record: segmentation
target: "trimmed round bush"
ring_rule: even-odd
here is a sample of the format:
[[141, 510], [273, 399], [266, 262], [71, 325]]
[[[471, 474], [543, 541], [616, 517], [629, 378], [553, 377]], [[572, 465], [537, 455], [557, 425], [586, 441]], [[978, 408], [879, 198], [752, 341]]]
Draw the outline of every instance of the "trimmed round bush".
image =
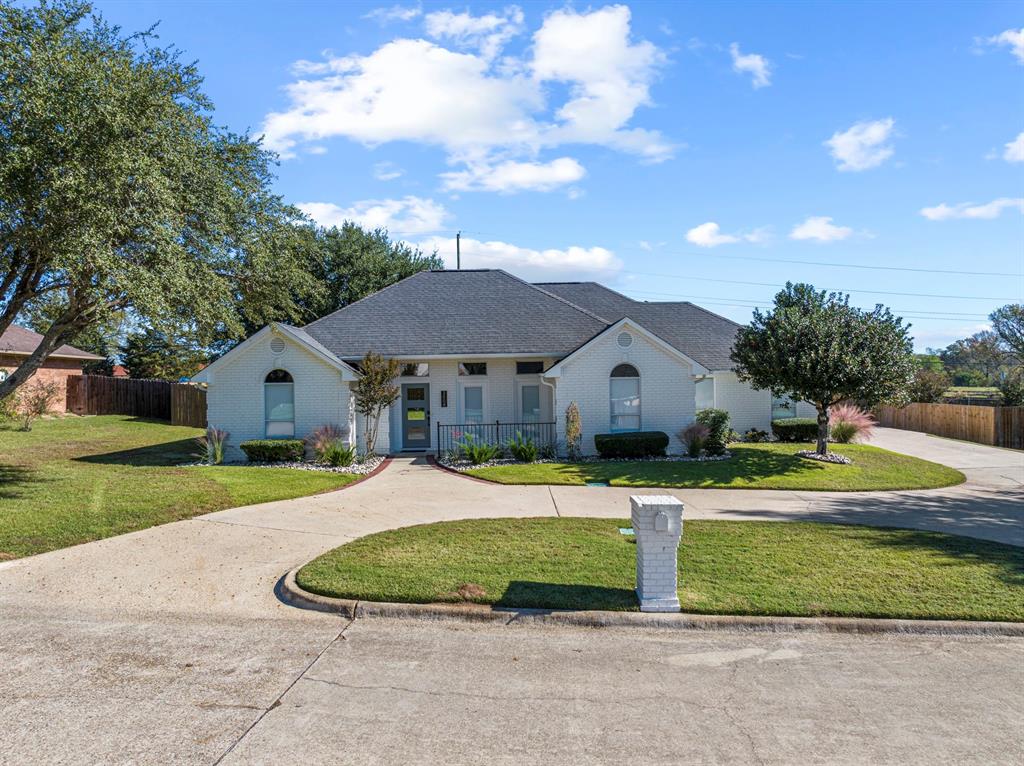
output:
[[250, 462], [293, 462], [303, 460], [305, 452], [305, 446], [303, 441], [298, 439], [263, 439], [242, 442], [238, 447], [243, 451]]
[[643, 431], [637, 432], [598, 434], [594, 437], [595, 447], [602, 458], [637, 458], [651, 456], [663, 456], [669, 443], [669, 438], [666, 433], [659, 431]]
[[801, 442], [816, 441], [818, 434], [818, 424], [816, 419], [808, 418], [790, 418], [773, 420], [771, 425], [773, 434], [782, 442]]

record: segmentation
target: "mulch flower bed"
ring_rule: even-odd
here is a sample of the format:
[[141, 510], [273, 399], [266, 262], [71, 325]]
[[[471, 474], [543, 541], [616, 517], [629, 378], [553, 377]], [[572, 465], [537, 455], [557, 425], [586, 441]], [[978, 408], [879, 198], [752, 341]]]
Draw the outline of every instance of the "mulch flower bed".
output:
[[[310, 471], [359, 475], [369, 474], [379, 466], [386, 458], [377, 454], [360, 462], [355, 462], [348, 466], [333, 466], [311, 462], [302, 461], [296, 462], [272, 462], [260, 463], [241, 461], [227, 462], [221, 463], [224, 465], [271, 468], [286, 468]], [[205, 463], [193, 463], [192, 465], [208, 465]]]

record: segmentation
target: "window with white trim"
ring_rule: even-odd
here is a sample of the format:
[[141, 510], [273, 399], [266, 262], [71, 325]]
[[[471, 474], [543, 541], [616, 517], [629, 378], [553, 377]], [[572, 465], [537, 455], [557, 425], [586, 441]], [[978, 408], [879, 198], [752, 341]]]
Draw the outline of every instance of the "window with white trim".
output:
[[265, 420], [265, 432], [266, 438], [293, 438], [295, 433], [294, 412], [294, 384], [292, 376], [286, 371], [282, 369], [275, 369], [266, 375], [264, 382]]
[[641, 416], [640, 377], [636, 368], [629, 364], [619, 364], [612, 371], [610, 377], [610, 411], [611, 415], [610, 430], [614, 432], [636, 431], [641, 430]]

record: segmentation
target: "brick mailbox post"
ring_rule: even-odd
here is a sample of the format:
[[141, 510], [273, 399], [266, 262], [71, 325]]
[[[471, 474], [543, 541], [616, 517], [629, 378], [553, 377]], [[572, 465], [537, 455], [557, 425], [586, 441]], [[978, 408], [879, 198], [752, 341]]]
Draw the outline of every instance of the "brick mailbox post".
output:
[[671, 496], [630, 496], [632, 524], [636, 540], [637, 555], [636, 572], [636, 591], [642, 612], [678, 612], [680, 608], [677, 591], [678, 546], [682, 535], [682, 521], [683, 503]]

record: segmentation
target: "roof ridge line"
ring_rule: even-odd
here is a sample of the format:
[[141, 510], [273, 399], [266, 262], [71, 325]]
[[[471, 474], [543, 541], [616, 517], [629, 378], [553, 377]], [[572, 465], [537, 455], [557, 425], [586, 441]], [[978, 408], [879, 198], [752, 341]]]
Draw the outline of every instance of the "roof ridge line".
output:
[[565, 304], [588, 316], [609, 326], [614, 323], [562, 297], [541, 288], [536, 284], [527, 281], [510, 273], [503, 269], [494, 269], [497, 271], [541, 293]]
[[692, 306], [708, 315], [727, 322], [734, 325], [739, 328], [746, 326], [735, 321], [711, 311], [701, 306], [690, 301], [683, 301], [678, 303], [680, 303]]

